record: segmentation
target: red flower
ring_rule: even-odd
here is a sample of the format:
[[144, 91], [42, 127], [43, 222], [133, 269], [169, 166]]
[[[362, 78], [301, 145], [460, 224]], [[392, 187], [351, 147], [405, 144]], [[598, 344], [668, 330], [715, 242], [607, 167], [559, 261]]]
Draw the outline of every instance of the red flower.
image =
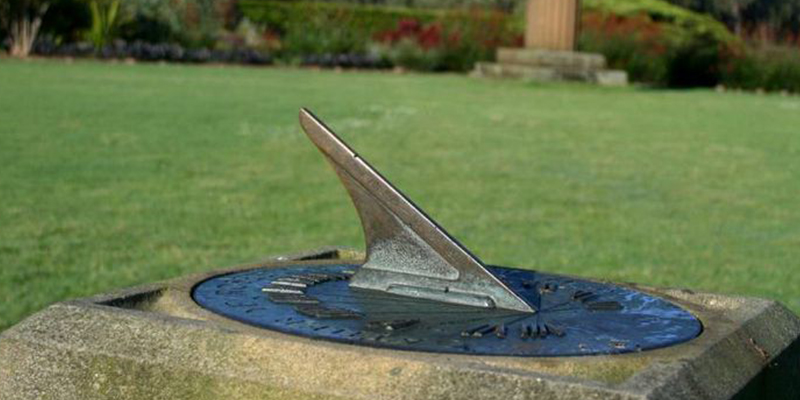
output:
[[424, 49], [429, 49], [440, 46], [441, 40], [441, 26], [437, 23], [435, 23], [421, 29], [416, 38], [418, 44]]
[[419, 21], [412, 19], [403, 19], [399, 21], [398, 26], [397, 32], [399, 33], [401, 37], [406, 37], [416, 35], [419, 31], [421, 27]]

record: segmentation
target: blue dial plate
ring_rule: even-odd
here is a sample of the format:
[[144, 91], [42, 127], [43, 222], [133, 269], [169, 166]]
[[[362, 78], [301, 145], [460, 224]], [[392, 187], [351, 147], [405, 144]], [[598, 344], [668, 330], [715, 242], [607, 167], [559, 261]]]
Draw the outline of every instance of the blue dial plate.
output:
[[358, 289], [349, 287], [349, 277], [358, 270], [359, 265], [342, 265], [299, 266], [256, 269], [213, 277], [198, 284], [193, 291], [193, 298], [201, 306], [223, 316], [258, 327], [308, 337], [360, 345], [427, 352], [509, 356], [570, 356], [625, 353], [665, 347], [691, 340], [702, 332], [702, 324], [691, 313], [663, 299], [621, 286], [532, 271], [499, 267], [489, 267], [492, 272], [538, 311], [533, 313], [471, 307], [399, 296], [382, 292]]

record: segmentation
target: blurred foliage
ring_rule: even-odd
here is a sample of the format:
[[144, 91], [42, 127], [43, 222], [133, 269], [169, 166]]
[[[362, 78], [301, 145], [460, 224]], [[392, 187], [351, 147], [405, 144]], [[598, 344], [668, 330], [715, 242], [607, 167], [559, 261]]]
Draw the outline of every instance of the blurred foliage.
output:
[[51, 7], [45, 15], [43, 19], [41, 34], [48, 37], [57, 42], [62, 43], [73, 42], [79, 40], [84, 36], [84, 32], [90, 28], [91, 24], [91, 16], [89, 8], [84, 0], [58, 0], [51, 2]]
[[754, 45], [742, 52], [733, 56], [730, 61], [721, 72], [722, 83], [727, 87], [751, 90], [761, 89], [771, 91], [784, 91], [800, 93], [800, 51], [793, 47], [770, 45]]
[[670, 87], [708, 87], [718, 85], [721, 80], [721, 71], [724, 65], [730, 61], [726, 55], [733, 49], [730, 44], [718, 42], [711, 34], [702, 34], [691, 39], [672, 49], [667, 59], [667, 69], [666, 84]]
[[117, 18], [120, 4], [120, 0], [93, 0], [89, 2], [89, 7], [91, 15], [91, 26], [87, 34], [87, 36], [94, 45], [98, 49], [110, 42], [113, 38], [118, 20]]
[[600, 53], [606, 57], [609, 67], [615, 69], [621, 69], [627, 71], [631, 80], [639, 82], [646, 82], [659, 83], [665, 82], [667, 74], [667, 65], [666, 60], [669, 43], [664, 34], [662, 25], [653, 21], [645, 15], [637, 15], [630, 17], [620, 17], [610, 13], [584, 13], [582, 20], [584, 27], [579, 38], [579, 48], [584, 51]]
[[673, 5], [661, 0], [586, 0], [582, 23], [582, 32], [579, 39], [579, 47], [583, 50], [604, 54], [612, 68], [625, 69], [633, 80], [671, 87], [712, 86], [719, 82], [722, 65], [726, 62], [726, 56], [742, 47], [742, 42], [728, 31], [724, 25], [710, 17]]
[[431, 71], [466, 71], [471, 69], [477, 61], [492, 59], [498, 47], [510, 45], [521, 42], [521, 37], [508, 29], [507, 18], [499, 13], [482, 14], [472, 10], [471, 15], [480, 22], [462, 23], [470, 19], [460, 20], [461, 24], [456, 24], [452, 20], [445, 23], [437, 21], [423, 25], [419, 21], [408, 19], [399, 21], [397, 28], [379, 33], [375, 35], [378, 51], [394, 65], [414, 70]]
[[[235, 0], [129, 0], [119, 1], [100, 0], [96, 1], [78, 0], [51, 0], [46, 2], [51, 6], [43, 19], [41, 33], [51, 41], [57, 43], [70, 43], [86, 38], [98, 45], [106, 44], [117, 37], [129, 41], [141, 40], [151, 43], [177, 43], [189, 47], [212, 47], [227, 29], [234, 29], [239, 19]], [[0, 7], [10, 8], [11, 12], [0, 12], [0, 19], [5, 20], [19, 9], [31, 8], [32, 0], [0, 0]], [[109, 19], [112, 3], [120, 3], [112, 21]]]
[[700, 12], [706, 13], [726, 23], [736, 33], [746, 37], [754, 37], [762, 40], [781, 41], [787, 38], [796, 38], [800, 33], [800, 0], [668, 0], [672, 3]]
[[31, 51], [39, 33], [44, 18], [51, 5], [50, 1], [45, 0], [0, 0], [0, 24], [4, 37], [0, 37], [0, 48], [7, 47], [11, 55], [17, 57], [27, 57]]
[[171, 41], [181, 36], [182, 18], [181, 10], [169, 1], [153, 0], [127, 0], [123, 5], [123, 12], [126, 17], [119, 30], [122, 38], [129, 41], [138, 39], [153, 43]]
[[586, 0], [586, 11], [582, 19], [582, 32], [579, 39], [579, 47], [585, 51], [597, 52], [605, 55], [611, 68], [627, 70], [632, 80], [667, 87], [707, 87], [722, 84], [726, 86], [751, 90], [761, 89], [766, 90], [800, 92], [800, 47], [748, 44], [734, 35], [721, 23], [709, 17], [657, 0]]
[[690, 40], [700, 36], [709, 36], [717, 41], [725, 43], [736, 41], [735, 37], [724, 25], [709, 16], [673, 5], [663, 0], [583, 0], [583, 6], [586, 13], [596, 12], [609, 15], [613, 15], [622, 18], [630, 18], [643, 16], [660, 25], [668, 39], [672, 41]]
[[[525, 0], [339, 0], [315, 1], [271, 0], [51, 0], [52, 10], [45, 16], [39, 50], [41, 55], [91, 56], [92, 44], [78, 42], [85, 37], [91, 39], [97, 57], [190, 62], [242, 62], [252, 64], [282, 63], [326, 67], [386, 68], [393, 66], [426, 71], [467, 71], [478, 61], [493, 59], [497, 47], [522, 45]], [[797, 70], [800, 36], [784, 36], [782, 41], [791, 41], [796, 48], [757, 45], [751, 48], [712, 15], [731, 25], [725, 14], [738, 10], [745, 16], [757, 9], [784, 30], [797, 26], [785, 24], [797, 11], [800, 0], [787, 0], [780, 6], [772, 0], [583, 0], [582, 28], [578, 45], [580, 50], [604, 54], [611, 68], [626, 70], [633, 81], [671, 87], [712, 86], [718, 84], [753, 89], [797, 91]], [[21, 7], [35, 3], [28, 0], [1, 0], [0, 5]], [[705, 15], [679, 6], [675, 3], [710, 13]], [[118, 12], [112, 13], [112, 4], [119, 4]]]
[[222, 34], [225, 28], [234, 23], [236, 9], [234, 0], [125, 0], [122, 8], [125, 21], [120, 25], [120, 37], [126, 40], [144, 40], [148, 42], [175, 42], [192, 47], [212, 47]]
[[[335, 4], [340, 4], [364, 6], [385, 6], [398, 8], [433, 9], [479, 8], [506, 11], [511, 11], [525, 4], [526, 0], [318, 0], [321, 2]], [[271, 0], [249, 0], [253, 2], [264, 1], [273, 1]], [[289, 2], [294, 0], [281, 0]]]
[[250, 20], [261, 25], [280, 39], [283, 53], [292, 55], [338, 53], [365, 50], [374, 34], [392, 29], [403, 19], [412, 19], [427, 23], [441, 17], [443, 13], [439, 11], [419, 10], [404, 8], [364, 6], [318, 2], [294, 2], [245, 0], [238, 3], [244, 16]]
[[[496, 11], [476, 8], [447, 10], [437, 9], [419, 9], [379, 6], [362, 6], [338, 3], [266, 1], [246, 0], [239, 3], [243, 15], [261, 26], [279, 42], [280, 54], [287, 57], [315, 54], [332, 54], [369, 51], [377, 49], [390, 58], [409, 68], [428, 70], [464, 70], [470, 68], [475, 60], [491, 58], [497, 46], [513, 44], [518, 34], [510, 15]], [[379, 46], [372, 46], [376, 40]]]

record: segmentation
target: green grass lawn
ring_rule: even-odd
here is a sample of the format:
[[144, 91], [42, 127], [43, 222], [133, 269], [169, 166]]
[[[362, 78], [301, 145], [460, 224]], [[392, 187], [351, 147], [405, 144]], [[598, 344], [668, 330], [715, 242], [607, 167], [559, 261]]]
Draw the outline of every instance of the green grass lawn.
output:
[[800, 312], [800, 98], [691, 91], [661, 91], [566, 85], [539, 85], [477, 80], [455, 75], [399, 75], [387, 73], [343, 73], [297, 70], [47, 61], [20, 62], [0, 59], [0, 330], [54, 301], [259, 259], [270, 254], [293, 252], [328, 245], [363, 246], [358, 219], [336, 177], [298, 128], [297, 111], [302, 105], [312, 109], [377, 167], [486, 262], [593, 277], [775, 298]]

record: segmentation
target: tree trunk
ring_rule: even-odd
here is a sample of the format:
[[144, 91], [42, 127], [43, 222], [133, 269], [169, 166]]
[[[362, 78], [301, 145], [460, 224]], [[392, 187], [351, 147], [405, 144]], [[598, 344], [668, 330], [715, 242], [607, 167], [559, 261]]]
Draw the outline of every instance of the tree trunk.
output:
[[18, 15], [17, 18], [10, 23], [9, 37], [11, 41], [11, 49], [10, 54], [15, 57], [25, 58], [29, 55], [34, 44], [42, 23], [42, 19], [50, 4], [44, 2], [34, 15], [28, 15], [23, 12]]
[[731, 2], [731, 12], [734, 19], [734, 32], [737, 37], [742, 37], [743, 30], [741, 12], [741, 6], [739, 2], [735, 0]]

